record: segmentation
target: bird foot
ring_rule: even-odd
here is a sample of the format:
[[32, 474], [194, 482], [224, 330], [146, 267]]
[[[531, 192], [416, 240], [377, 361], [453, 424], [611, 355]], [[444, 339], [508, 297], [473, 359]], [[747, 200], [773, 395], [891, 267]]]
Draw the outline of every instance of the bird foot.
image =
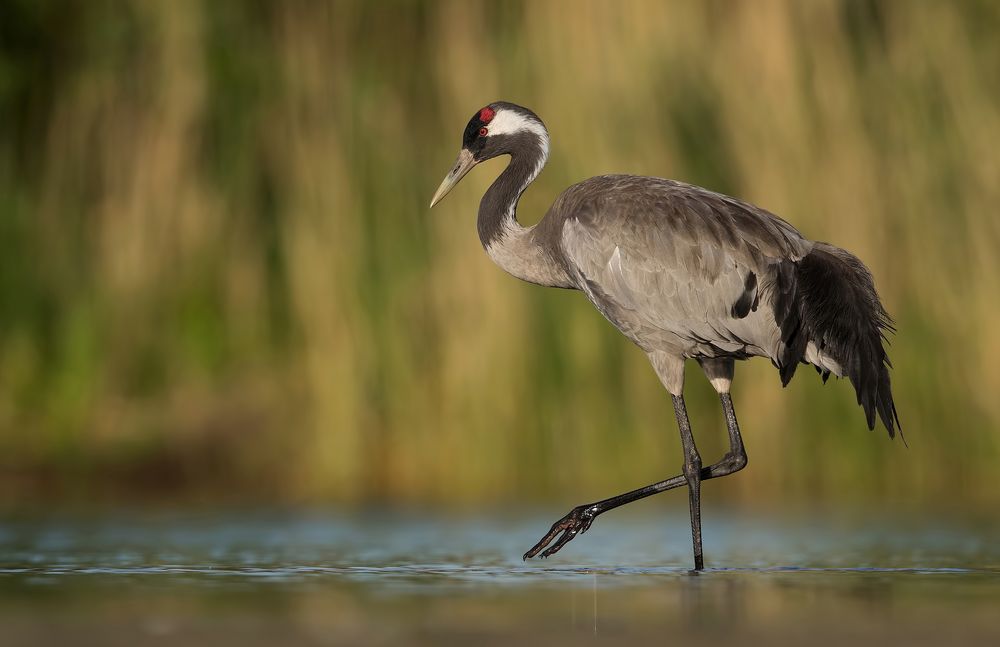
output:
[[545, 536], [523, 555], [524, 560], [534, 557], [541, 551], [540, 557], [545, 558], [555, 554], [567, 543], [578, 535], [588, 530], [599, 512], [597, 506], [590, 504], [574, 507], [567, 515], [555, 522]]

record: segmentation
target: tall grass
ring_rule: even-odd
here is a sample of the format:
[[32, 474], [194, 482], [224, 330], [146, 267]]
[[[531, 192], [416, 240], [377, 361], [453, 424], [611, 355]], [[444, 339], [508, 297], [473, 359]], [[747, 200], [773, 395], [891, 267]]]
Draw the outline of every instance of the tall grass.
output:
[[[822, 385], [806, 369], [785, 391], [763, 359], [739, 365], [734, 395], [750, 454], [750, 468], [710, 494], [732, 500], [925, 503], [997, 504], [1000, 415], [1000, 154], [1000, 9], [992, 2], [548, 2], [13, 2], [0, 7], [0, 429], [0, 500], [12, 504], [42, 500], [207, 499], [474, 504], [528, 497], [590, 499], [673, 474], [682, 462], [669, 402], [639, 350], [629, 345], [578, 294], [530, 287], [505, 276], [481, 251], [473, 225], [478, 199], [504, 162], [478, 169], [433, 213], [425, 205], [458, 149], [461, 130], [472, 111], [498, 98], [529, 105], [545, 119], [554, 141], [549, 167], [521, 201], [521, 219], [533, 223], [563, 187], [594, 174], [628, 172], [673, 177], [746, 198], [782, 215], [810, 237], [844, 246], [867, 261], [900, 328], [891, 348], [895, 394], [910, 450], [868, 431], [847, 382]], [[688, 387], [693, 423], [706, 461], [724, 451], [721, 417], [712, 392], [694, 369]]]

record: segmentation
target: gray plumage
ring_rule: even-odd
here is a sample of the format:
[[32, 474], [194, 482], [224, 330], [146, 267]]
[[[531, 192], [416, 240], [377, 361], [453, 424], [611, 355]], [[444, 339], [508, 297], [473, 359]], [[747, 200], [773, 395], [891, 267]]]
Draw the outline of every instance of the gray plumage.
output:
[[[576, 284], [614, 325], [647, 352], [658, 350], [686, 358], [729, 356], [742, 359], [755, 355], [778, 357], [781, 333], [769, 311], [774, 266], [785, 258], [802, 259], [813, 246], [784, 222], [752, 207], [693, 186], [657, 178], [626, 176], [603, 176], [576, 185], [560, 196], [546, 217], [559, 221], [560, 239], [554, 247]], [[743, 313], [739, 303], [757, 304]]]
[[[850, 378], [871, 430], [878, 415], [892, 438], [899, 427], [883, 341], [893, 326], [878, 297], [870, 271], [853, 254], [832, 245], [808, 240], [782, 218], [749, 203], [679, 181], [629, 175], [609, 175], [590, 178], [563, 191], [537, 225], [523, 228], [514, 217], [519, 197], [544, 166], [548, 152], [548, 133], [540, 119], [529, 109], [499, 101], [480, 110], [464, 129], [462, 153], [432, 199], [432, 207], [479, 161], [510, 154], [511, 162], [481, 198], [477, 229], [486, 252], [501, 268], [523, 280], [542, 285], [580, 290], [617, 329], [646, 352], [655, 371], [672, 396], [685, 455], [684, 474], [618, 496], [571, 509], [525, 557], [532, 557], [554, 540], [541, 556], [549, 556], [590, 525], [597, 515], [631, 501], [686, 484], [689, 488], [696, 570], [702, 568], [700, 481], [737, 472], [746, 465], [746, 456], [729, 393], [735, 361], [766, 356], [778, 369], [782, 384], [788, 384], [800, 363], [812, 364], [825, 380], [832, 374]], [[682, 397], [685, 361], [697, 360], [720, 395], [730, 439], [730, 452], [718, 463], [702, 468]]]
[[[891, 325], [878, 299], [870, 274], [858, 259], [845, 250], [806, 239], [788, 223], [769, 212], [736, 199], [676, 181], [650, 177], [615, 175], [591, 178], [567, 189], [535, 229], [535, 241], [549, 250], [571, 280], [622, 333], [648, 353], [658, 352], [682, 359], [768, 357], [781, 371], [786, 385], [799, 362], [813, 363], [824, 375], [848, 376], [854, 384], [871, 428], [877, 409], [891, 437], [897, 424], [880, 337]], [[680, 394], [682, 362], [675, 362], [662, 377], [671, 393]], [[829, 320], [830, 309], [849, 308], [844, 320]], [[815, 296], [816, 282], [833, 281], [823, 297]], [[805, 268], [820, 276], [802, 273], [803, 259]]]

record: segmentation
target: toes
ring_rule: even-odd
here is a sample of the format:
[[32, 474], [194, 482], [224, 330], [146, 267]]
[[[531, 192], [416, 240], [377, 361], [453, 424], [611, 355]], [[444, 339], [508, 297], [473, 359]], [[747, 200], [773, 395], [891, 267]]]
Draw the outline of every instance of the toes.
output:
[[539, 542], [525, 553], [522, 557], [522, 560], [525, 561], [528, 559], [535, 557], [538, 552], [545, 546], [547, 542]]
[[589, 529], [594, 517], [587, 514], [581, 514], [583, 509], [573, 509], [569, 514], [553, 524], [548, 533], [528, 551], [523, 556], [523, 560], [535, 557], [542, 550], [540, 557], [545, 558], [554, 554], [577, 535]]
[[523, 559], [524, 560], [534, 557], [537, 553], [548, 545], [562, 529], [557, 522], [552, 528], [543, 538], [524, 554]]
[[556, 553], [567, 543], [574, 538], [577, 533], [576, 528], [568, 528], [558, 539], [555, 543], [544, 551], [541, 556], [546, 558]]

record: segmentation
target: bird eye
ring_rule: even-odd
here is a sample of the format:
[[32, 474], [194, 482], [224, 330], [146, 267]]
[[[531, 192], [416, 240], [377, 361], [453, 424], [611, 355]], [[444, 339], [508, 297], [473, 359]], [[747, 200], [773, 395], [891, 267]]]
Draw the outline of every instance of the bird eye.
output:
[[479, 135], [482, 136], [486, 136], [488, 133], [488, 129], [485, 127], [481, 127], [479, 130]]

